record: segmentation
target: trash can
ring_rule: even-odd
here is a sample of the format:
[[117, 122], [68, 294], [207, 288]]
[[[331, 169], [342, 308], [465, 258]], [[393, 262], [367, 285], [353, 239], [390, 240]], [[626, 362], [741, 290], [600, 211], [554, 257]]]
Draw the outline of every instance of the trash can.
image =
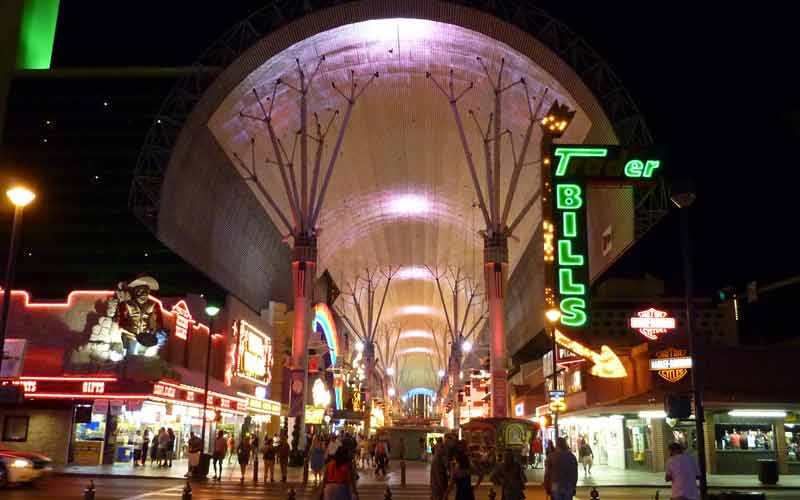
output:
[[199, 466], [195, 469], [194, 473], [194, 477], [198, 479], [206, 478], [208, 474], [210, 469], [211, 455], [206, 453], [201, 453], [199, 462]]
[[127, 445], [122, 445], [117, 447], [116, 451], [115, 462], [120, 463], [130, 463], [133, 459], [133, 446]]
[[758, 475], [759, 481], [763, 484], [770, 485], [778, 484], [779, 477], [777, 460], [773, 459], [757, 459], [759, 472]]

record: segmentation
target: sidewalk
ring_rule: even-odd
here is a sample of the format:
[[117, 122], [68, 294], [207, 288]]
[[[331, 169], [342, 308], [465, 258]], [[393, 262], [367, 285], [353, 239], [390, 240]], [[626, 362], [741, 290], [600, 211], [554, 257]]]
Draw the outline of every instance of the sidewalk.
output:
[[[587, 477], [580, 466], [578, 486], [589, 487], [598, 486], [611, 487], [668, 487], [669, 483], [665, 481], [663, 472], [648, 472], [616, 469], [605, 466], [595, 465], [592, 469], [592, 474]], [[709, 487], [717, 489], [800, 489], [800, 475], [781, 475], [778, 485], [761, 485], [756, 475], [718, 475], [710, 474], [708, 478]], [[543, 472], [540, 468], [536, 470], [527, 470], [528, 482], [541, 483], [543, 479]]]
[[[186, 460], [175, 460], [172, 468], [165, 469], [151, 466], [135, 467], [129, 464], [123, 464], [96, 466], [65, 466], [56, 469], [56, 474], [70, 476], [154, 478], [183, 480], [188, 467]], [[590, 476], [585, 477], [581, 469], [579, 476], [578, 487], [668, 487], [669, 483], [665, 482], [663, 473], [622, 470], [595, 465]], [[782, 475], [777, 485], [761, 485], [756, 475], [709, 475], [709, 486], [716, 489], [800, 489], [800, 475]], [[382, 484], [397, 485], [401, 484], [400, 463], [397, 459], [390, 463], [387, 478], [377, 477], [370, 471], [359, 470], [359, 484]], [[429, 464], [417, 461], [406, 461], [406, 483], [416, 485], [429, 484]], [[238, 481], [241, 477], [239, 466], [234, 459], [229, 465], [226, 458], [223, 481]], [[288, 471], [288, 483], [298, 484], [302, 482], [302, 467], [290, 467]], [[543, 477], [543, 470], [527, 470], [529, 485], [541, 484]], [[246, 472], [246, 481], [252, 482], [253, 468], [251, 463]], [[263, 462], [259, 462], [259, 480], [263, 482], [264, 472]], [[280, 478], [280, 468], [276, 465], [276, 477]], [[309, 482], [313, 485], [313, 475], [309, 470]]]

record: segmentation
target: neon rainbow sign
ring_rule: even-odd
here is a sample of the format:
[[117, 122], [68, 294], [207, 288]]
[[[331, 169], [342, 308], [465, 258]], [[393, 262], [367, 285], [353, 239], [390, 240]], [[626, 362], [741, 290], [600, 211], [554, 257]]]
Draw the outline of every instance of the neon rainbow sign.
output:
[[333, 316], [328, 306], [323, 303], [319, 303], [313, 307], [314, 315], [312, 326], [313, 331], [316, 331], [318, 326], [322, 329], [325, 339], [330, 351], [331, 362], [334, 367], [336, 365], [338, 356], [340, 351], [338, 335]]

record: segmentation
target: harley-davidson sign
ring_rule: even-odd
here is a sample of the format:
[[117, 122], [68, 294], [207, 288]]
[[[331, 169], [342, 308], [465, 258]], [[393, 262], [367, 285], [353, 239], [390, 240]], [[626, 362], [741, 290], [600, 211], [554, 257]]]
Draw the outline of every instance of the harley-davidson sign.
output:
[[677, 382], [685, 377], [692, 365], [692, 358], [687, 356], [687, 351], [682, 349], [673, 348], [669, 348], [656, 353], [656, 358], [650, 359], [650, 371], [656, 371], [658, 375], [668, 382], [673, 383]]

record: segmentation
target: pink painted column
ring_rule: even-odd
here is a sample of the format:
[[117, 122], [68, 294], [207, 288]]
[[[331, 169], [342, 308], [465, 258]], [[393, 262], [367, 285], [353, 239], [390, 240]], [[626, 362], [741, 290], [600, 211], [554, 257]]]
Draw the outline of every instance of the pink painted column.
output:
[[504, 299], [508, 261], [507, 238], [502, 235], [494, 235], [484, 239], [484, 271], [489, 310], [490, 344], [490, 363], [491, 417], [508, 417], [507, 351], [504, 323]]
[[290, 389], [290, 416], [298, 418], [301, 432], [299, 443], [302, 448], [305, 444], [304, 424], [307, 378], [307, 345], [310, 326], [310, 308], [315, 277], [316, 261], [316, 240], [312, 238], [304, 239], [299, 237], [293, 250], [292, 272], [294, 303], [294, 323], [292, 337], [292, 377]]

